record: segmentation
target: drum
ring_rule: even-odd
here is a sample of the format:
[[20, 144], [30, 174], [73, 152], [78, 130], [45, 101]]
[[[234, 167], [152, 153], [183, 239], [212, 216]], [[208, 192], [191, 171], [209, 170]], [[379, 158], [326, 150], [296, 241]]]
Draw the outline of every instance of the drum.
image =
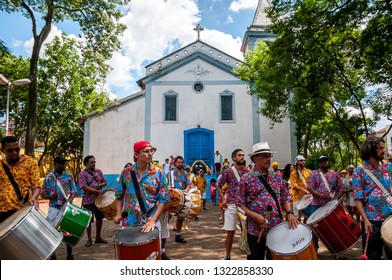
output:
[[63, 237], [62, 233], [58, 232], [34, 206], [25, 206], [5, 220], [4, 222], [0, 224], [0, 260], [30, 260], [49, 259], [60, 244]]
[[337, 200], [333, 200], [318, 209], [308, 218], [307, 223], [314, 232], [321, 240], [330, 252], [334, 254], [342, 253], [354, 245], [361, 237], [361, 229], [354, 221], [344, 210]]
[[111, 220], [115, 217], [117, 212], [116, 203], [117, 202], [115, 194], [115, 190], [111, 189], [109, 189], [102, 195], [98, 195], [95, 201], [95, 204], [98, 209], [103, 213], [106, 219]]
[[266, 246], [270, 249], [272, 256], [274, 260], [318, 260], [317, 256], [312, 239], [312, 232], [310, 228], [301, 222], [296, 229], [289, 229], [289, 222], [282, 222], [271, 229], [268, 233], [266, 239]]
[[180, 212], [179, 211], [178, 216], [184, 217], [195, 218], [198, 216], [201, 211], [202, 205], [201, 197], [200, 195], [200, 191], [196, 188], [191, 188], [188, 193], [184, 193], [185, 200], [184, 205]]
[[298, 210], [302, 212], [307, 218], [311, 215], [311, 204], [313, 200], [313, 195], [311, 194], [305, 194], [298, 202], [297, 206]]
[[156, 228], [152, 231], [144, 234], [141, 230], [141, 226], [135, 226], [122, 229], [114, 236], [114, 240], [116, 247], [117, 259], [122, 260], [161, 260], [160, 248], [159, 230]]
[[392, 216], [390, 216], [384, 221], [381, 227], [381, 235], [383, 240], [386, 247], [388, 247], [391, 252], [392, 250]]
[[182, 190], [175, 188], [169, 190], [171, 201], [167, 203], [166, 204], [166, 211], [168, 211], [170, 213], [175, 214], [179, 213], [182, 208], [183, 208], [185, 200], [184, 194]]
[[53, 222], [55, 226], [55, 228], [64, 233], [63, 241], [68, 244], [72, 246], [77, 245], [90, 223], [92, 217], [92, 213], [73, 204], [68, 201], [60, 210], [57, 216]]

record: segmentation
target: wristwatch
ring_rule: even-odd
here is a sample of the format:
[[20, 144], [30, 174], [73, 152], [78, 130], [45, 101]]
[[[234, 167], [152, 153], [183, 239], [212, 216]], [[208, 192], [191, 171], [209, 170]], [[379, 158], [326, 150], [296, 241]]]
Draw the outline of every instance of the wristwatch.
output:
[[294, 212], [291, 210], [290, 210], [286, 212], [286, 218], [289, 214], [293, 214], [294, 216]]

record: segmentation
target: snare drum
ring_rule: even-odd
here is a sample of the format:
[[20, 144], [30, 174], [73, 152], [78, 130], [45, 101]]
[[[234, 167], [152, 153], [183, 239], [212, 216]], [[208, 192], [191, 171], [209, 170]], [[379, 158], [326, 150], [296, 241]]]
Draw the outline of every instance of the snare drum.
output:
[[180, 212], [184, 205], [185, 199], [183, 191], [180, 189], [175, 188], [169, 190], [171, 201], [167, 203], [166, 204], [166, 211], [170, 212], [168, 213], [176, 214]]
[[0, 259], [5, 260], [33, 260], [46, 259], [50, 258], [60, 244], [63, 237], [62, 233], [58, 232], [34, 206], [25, 206], [25, 207], [16, 212], [0, 224]]
[[384, 245], [389, 248], [390, 251], [392, 251], [392, 216], [390, 216], [382, 223], [381, 230], [381, 235], [384, 242]]
[[306, 194], [298, 201], [297, 208], [297, 209], [303, 213], [307, 218], [311, 215], [311, 204], [313, 200], [313, 195], [311, 194]]
[[109, 220], [112, 220], [116, 215], [117, 211], [116, 204], [117, 202], [115, 194], [115, 190], [111, 189], [108, 189], [103, 195], [99, 195], [96, 197], [95, 204], [98, 209], [103, 213], [105, 218]]
[[344, 210], [337, 200], [333, 200], [318, 209], [308, 218], [307, 223], [324, 244], [331, 253], [336, 254], [342, 253], [354, 245], [361, 237], [361, 229], [354, 221]]
[[317, 256], [312, 239], [312, 232], [310, 228], [304, 224], [300, 223], [296, 229], [289, 229], [288, 222], [282, 222], [271, 229], [268, 233], [266, 239], [266, 246], [270, 249], [272, 256], [274, 260], [318, 260]]
[[63, 241], [68, 244], [72, 246], [77, 245], [90, 223], [92, 217], [92, 213], [73, 204], [68, 201], [60, 210], [57, 216], [53, 221], [55, 228], [64, 233]]
[[122, 229], [115, 235], [114, 240], [116, 247], [117, 259], [122, 260], [161, 260], [160, 248], [159, 230], [156, 227], [152, 232], [145, 233], [141, 231], [141, 226], [135, 226]]

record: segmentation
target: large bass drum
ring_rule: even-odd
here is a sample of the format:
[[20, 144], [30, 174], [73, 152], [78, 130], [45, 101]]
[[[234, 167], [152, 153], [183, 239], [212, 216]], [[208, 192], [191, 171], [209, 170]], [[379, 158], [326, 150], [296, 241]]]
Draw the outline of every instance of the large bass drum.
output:
[[0, 259], [5, 260], [30, 260], [49, 259], [52, 254], [53, 254], [60, 244], [63, 237], [62, 233], [58, 232], [34, 206], [25, 206], [5, 220], [0, 226]]

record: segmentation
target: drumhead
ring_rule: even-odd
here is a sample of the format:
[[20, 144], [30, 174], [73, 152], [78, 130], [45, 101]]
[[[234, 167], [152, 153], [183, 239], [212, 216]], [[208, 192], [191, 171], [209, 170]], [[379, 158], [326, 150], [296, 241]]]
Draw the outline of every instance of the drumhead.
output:
[[33, 206], [26, 206], [24, 207], [13, 214], [0, 224], [0, 238], [2, 238], [6, 233], [14, 228], [27, 217], [28, 213], [30, 213], [30, 211], [36, 211]]
[[109, 189], [102, 195], [97, 196], [95, 201], [95, 205], [99, 208], [103, 208], [112, 204], [115, 199], [116, 199], [115, 192], [113, 189]]
[[287, 221], [279, 224], [272, 228], [268, 233], [266, 239], [266, 245], [270, 250], [279, 255], [293, 255], [297, 254], [307, 248], [312, 240], [312, 232], [310, 228], [301, 222], [296, 229], [290, 229]]
[[302, 210], [306, 208], [312, 203], [313, 199], [313, 195], [311, 194], [305, 194], [298, 202], [297, 206], [298, 210]]
[[156, 239], [159, 237], [159, 231], [156, 227], [153, 231], [147, 233], [141, 232], [141, 226], [132, 226], [134, 227], [130, 227], [122, 229], [115, 235], [114, 240], [118, 243], [125, 246], [136, 246], [140, 245], [147, 244]]
[[390, 216], [384, 221], [381, 227], [381, 234], [382, 238], [386, 244], [387, 243], [390, 246], [392, 246], [392, 216]]
[[321, 220], [334, 211], [334, 209], [338, 206], [338, 202], [337, 200], [334, 200], [330, 201], [316, 210], [308, 219], [306, 223], [309, 225], [310, 225], [317, 222]]

